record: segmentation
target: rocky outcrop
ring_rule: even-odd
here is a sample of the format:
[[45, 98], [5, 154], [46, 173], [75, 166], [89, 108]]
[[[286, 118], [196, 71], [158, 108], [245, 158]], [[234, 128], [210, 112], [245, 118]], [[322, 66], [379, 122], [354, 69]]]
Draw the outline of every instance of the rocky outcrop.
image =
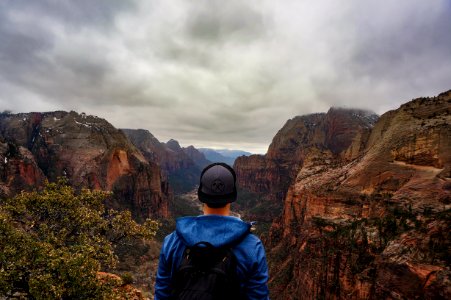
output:
[[141, 129], [121, 129], [130, 140], [143, 154], [147, 159], [151, 160], [160, 166], [164, 173], [168, 178], [171, 187], [175, 193], [185, 193], [190, 191], [198, 184], [201, 171], [203, 167], [210, 163], [197, 149], [192, 146], [186, 148], [182, 148], [177, 141], [172, 139], [165, 143], [159, 142], [149, 131]]
[[0, 142], [0, 172], [1, 176], [0, 185], [0, 197], [5, 197], [10, 196], [22, 190], [30, 190], [37, 186], [39, 186], [43, 184], [45, 180], [45, 176], [37, 165], [32, 154], [25, 148], [17, 145], [11, 142]]
[[148, 300], [149, 298], [144, 297], [143, 292], [136, 288], [132, 285], [124, 281], [124, 279], [117, 275], [112, 273], [102, 272], [97, 272], [97, 279], [102, 282], [102, 283], [111, 287], [113, 291], [114, 299], [140, 300]]
[[191, 144], [190, 146], [183, 148], [183, 152], [198, 166], [201, 170], [211, 163], [212, 162], [207, 159], [206, 159], [205, 155], [193, 146]]
[[127, 139], [124, 134], [103, 119], [93, 116], [71, 112], [57, 112], [20, 114], [12, 115], [2, 115], [0, 119], [0, 135], [5, 139], [28, 151], [43, 175], [52, 182], [61, 176], [67, 177], [72, 186], [79, 188], [83, 187], [114, 191], [114, 195], [111, 205], [117, 208], [129, 208], [138, 221], [148, 217], [168, 217], [168, 190], [167, 183], [162, 179], [159, 167], [153, 162], [146, 159]]
[[397, 110], [388, 112], [380, 118], [371, 131], [359, 131], [349, 136], [342, 134], [349, 125], [329, 125], [337, 123], [330, 119], [328, 127], [347, 143], [328, 138], [325, 130], [326, 149], [317, 149], [304, 155], [295, 180], [290, 186], [284, 201], [283, 215], [272, 224], [267, 243], [272, 276], [270, 284], [275, 299], [451, 299], [451, 276], [449, 252], [451, 246], [450, 219], [451, 197], [451, 91], [432, 98], [419, 98], [403, 105]]
[[[120, 129], [127, 137], [132, 143], [132, 144], [136, 146], [148, 160], [161, 165], [165, 157], [166, 149], [164, 145], [147, 130], [141, 129]], [[165, 165], [163, 163], [162, 167]]]
[[322, 113], [296, 117], [288, 121], [273, 139], [266, 155], [256, 155], [238, 157], [234, 165], [237, 174], [238, 184], [241, 188], [255, 193], [260, 199], [259, 204], [265, 206], [270, 205], [272, 209], [267, 217], [276, 217], [281, 211], [283, 201], [290, 186], [304, 164], [316, 161], [349, 161], [359, 156], [364, 147], [370, 131], [378, 117], [372, 113], [367, 111], [336, 108], [331, 108], [326, 114]]

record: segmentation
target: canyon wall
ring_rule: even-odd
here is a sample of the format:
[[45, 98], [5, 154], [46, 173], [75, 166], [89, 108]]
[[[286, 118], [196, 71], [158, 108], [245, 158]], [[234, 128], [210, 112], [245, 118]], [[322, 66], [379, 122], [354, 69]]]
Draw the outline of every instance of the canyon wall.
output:
[[301, 163], [294, 180], [287, 190], [282, 215], [273, 222], [269, 235], [265, 241], [270, 265], [272, 299], [451, 299], [450, 242], [451, 170], [451, 90], [436, 97], [416, 99], [382, 115], [371, 131], [356, 131], [348, 136], [343, 134], [349, 126], [333, 119], [328, 120], [330, 131], [323, 130], [326, 148], [315, 147], [311, 151], [297, 150]]
[[[11, 156], [11, 150], [3, 150], [5, 175], [2, 179], [2, 185], [6, 195], [16, 193], [28, 185], [29, 189], [41, 185], [44, 178], [53, 181], [62, 176], [67, 178], [70, 184], [77, 188], [88, 187], [86, 188], [106, 190], [115, 192], [110, 205], [119, 209], [129, 208], [136, 219], [142, 220], [148, 217], [168, 217], [168, 183], [162, 178], [160, 169], [155, 162], [147, 160], [136, 147], [132, 145], [121, 131], [115, 128], [105, 120], [94, 116], [72, 112], [57, 111], [44, 113], [30, 113], [3, 115], [0, 118], [0, 135], [7, 145], [2, 148], [16, 149], [15, 156]], [[14, 180], [24, 182], [17, 185]]]
[[28, 149], [9, 142], [0, 141], [0, 172], [1, 176], [0, 183], [0, 197], [5, 197], [14, 194], [18, 191], [23, 190], [30, 190], [37, 186], [41, 186], [45, 181], [46, 177], [38, 166], [33, 156]]
[[[372, 127], [378, 118], [375, 114], [367, 111], [351, 109], [331, 108], [327, 113], [323, 113], [300, 116], [290, 119], [274, 137], [266, 155], [255, 155], [238, 157], [235, 162], [234, 167], [237, 173], [238, 184], [240, 188], [255, 193], [254, 197], [259, 198], [259, 205], [265, 207], [272, 207], [267, 213], [266, 219], [271, 219], [280, 214], [285, 196], [290, 186], [295, 179], [299, 171], [306, 162], [316, 159], [320, 161], [348, 161], [357, 157], [361, 152]], [[253, 214], [249, 207], [245, 209], [255, 218], [260, 219], [258, 215]]]
[[142, 152], [145, 157], [159, 165], [170, 183], [170, 187], [177, 193], [185, 193], [191, 191], [199, 182], [201, 170], [210, 163], [201, 152], [192, 146], [183, 149], [176, 140], [171, 139], [166, 143], [162, 143], [152, 135], [149, 131], [142, 129], [122, 129], [133, 144]]

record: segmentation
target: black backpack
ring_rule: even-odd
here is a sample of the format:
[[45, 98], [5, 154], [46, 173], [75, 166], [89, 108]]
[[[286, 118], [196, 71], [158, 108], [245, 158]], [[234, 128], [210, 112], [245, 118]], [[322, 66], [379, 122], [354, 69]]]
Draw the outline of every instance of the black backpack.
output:
[[240, 291], [240, 285], [237, 276], [237, 260], [230, 248], [216, 248], [207, 242], [200, 242], [192, 247], [187, 247], [184, 252], [182, 261], [174, 277], [172, 285], [172, 299], [176, 299], [183, 300], [187, 299], [192, 300], [217, 300], [244, 299]]

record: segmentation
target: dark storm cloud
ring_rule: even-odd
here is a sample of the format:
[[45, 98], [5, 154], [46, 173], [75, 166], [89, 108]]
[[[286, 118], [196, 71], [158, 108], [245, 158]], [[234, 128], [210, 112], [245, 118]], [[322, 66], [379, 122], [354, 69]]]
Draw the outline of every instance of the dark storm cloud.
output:
[[[91, 79], [98, 76], [108, 68], [96, 60], [100, 57], [91, 60], [85, 57], [68, 57], [66, 62], [63, 57], [57, 57], [52, 61], [44, 59], [45, 53], [51, 53], [54, 43], [58, 42], [55, 27], [70, 36], [71, 30], [79, 31], [84, 27], [94, 26], [99, 29], [107, 29], [113, 25], [114, 16], [117, 12], [132, 7], [130, 1], [91, 1], [87, 0], [69, 1], [36, 1], [8, 0], [0, 3], [0, 34], [1, 40], [0, 49], [2, 73], [8, 75], [6, 79], [13, 77], [23, 81], [27, 75], [35, 76], [44, 71], [47, 75], [51, 75], [56, 66], [62, 65], [73, 71], [87, 76]], [[36, 70], [38, 74], [30, 74], [24, 70], [26, 69], [32, 72]]]
[[251, 40], [258, 38], [265, 33], [264, 29], [264, 17], [261, 11], [256, 8], [251, 6], [251, 2], [231, 1], [225, 6], [224, 1], [216, 0], [210, 1], [195, 1], [189, 9], [186, 27], [187, 34], [192, 38], [209, 42], [228, 42], [232, 39]]
[[451, 34], [451, 3], [447, 0], [432, 1], [404, 0], [382, 3], [374, 0], [328, 1], [237, 1], [186, 1], [90, 0], [68, 1], [43, 0], [39, 1], [8, 0], [0, 2], [0, 107], [17, 111], [48, 110], [61, 109], [82, 111], [104, 117], [118, 127], [147, 128], [163, 141], [174, 138], [187, 145], [241, 148], [260, 152], [265, 151], [272, 137], [288, 119], [296, 115], [329, 110], [330, 106], [362, 107], [381, 113], [415, 97], [430, 96], [451, 88]]
[[[380, 31], [371, 24], [362, 20], [358, 23], [366, 25], [359, 27], [359, 34], [362, 38], [357, 45], [352, 58], [354, 72], [358, 76], [367, 76], [375, 81], [398, 81], [401, 77], [411, 84], [410, 89], [416, 89], [424, 82], [425, 86], [434, 83], [439, 86], [450, 84], [450, 80], [441, 76], [432, 80], [426, 76], [433, 76], [434, 72], [446, 65], [450, 66], [449, 62], [451, 45], [451, 35], [445, 33], [451, 26], [451, 10], [443, 10], [436, 12], [430, 11], [426, 6], [426, 10], [415, 10], [410, 18], [402, 18], [393, 30]], [[425, 20], [423, 16], [430, 14], [433, 18]]]
[[[94, 6], [92, 1], [19, 1], [4, 1], [0, 6], [1, 15], [0, 20], [0, 66], [2, 70], [0, 74], [5, 82], [23, 87], [43, 96], [49, 97], [49, 101], [66, 98], [68, 94], [76, 94], [76, 91], [99, 83], [110, 68], [101, 55], [96, 55], [94, 50], [88, 55], [75, 49], [61, 53], [55, 51], [62, 36], [70, 40], [70, 30], [79, 30], [84, 26], [98, 25], [104, 29], [110, 24], [115, 10], [124, 10], [126, 1], [97, 1]], [[85, 43], [85, 47], [90, 45]]]
[[[446, 33], [451, 26], [451, 12], [449, 4], [442, 2], [436, 6], [430, 6], [426, 4], [405, 7], [393, 5], [383, 6], [371, 4], [366, 6], [361, 2], [351, 9], [349, 16], [355, 27], [355, 35], [351, 40], [352, 48], [348, 56], [334, 62], [334, 67], [337, 71], [335, 76], [314, 78], [313, 82], [320, 99], [333, 105], [338, 100], [349, 106], [355, 99], [366, 108], [370, 108], [380, 113], [384, 111], [368, 101], [360, 102], [365, 98], [378, 98], [379, 104], [387, 104], [394, 101], [399, 104], [422, 95], [433, 95], [440, 91], [451, 87], [450, 72], [451, 35]], [[355, 89], [356, 83], [360, 88]], [[389, 108], [396, 108], [395, 104]], [[386, 105], [382, 108], [390, 107]]]
[[1, 40], [0, 47], [0, 57], [1, 71], [0, 75], [4, 76], [6, 80], [11, 77], [18, 77], [16, 73], [21, 73], [25, 71], [24, 69], [27, 65], [31, 70], [38, 66], [40, 60], [38, 55], [47, 51], [52, 47], [53, 39], [46, 29], [39, 26], [34, 26], [32, 31], [27, 25], [17, 24], [12, 20], [11, 12], [5, 8], [7, 2], [0, 3], [0, 36]]
[[234, 0], [228, 1], [226, 5], [223, 1], [215, 0], [209, 1], [193, 1], [187, 6], [183, 16], [178, 23], [181, 23], [180, 30], [168, 35], [161, 39], [154, 49], [155, 53], [163, 59], [175, 61], [180, 64], [186, 64], [195, 67], [205, 68], [216, 71], [222, 67], [219, 57], [227, 51], [230, 45], [247, 45], [255, 41], [264, 37], [268, 31], [268, 17], [257, 2], [252, 1], [246, 2]]

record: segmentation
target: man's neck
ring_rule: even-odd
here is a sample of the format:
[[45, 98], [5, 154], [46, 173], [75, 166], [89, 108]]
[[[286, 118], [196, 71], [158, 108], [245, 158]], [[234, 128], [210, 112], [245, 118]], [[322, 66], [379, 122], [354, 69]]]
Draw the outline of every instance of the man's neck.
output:
[[203, 211], [204, 215], [217, 215], [226, 216], [230, 216], [230, 204], [228, 204], [224, 207], [220, 208], [214, 208], [208, 207], [205, 203], [203, 206]]

